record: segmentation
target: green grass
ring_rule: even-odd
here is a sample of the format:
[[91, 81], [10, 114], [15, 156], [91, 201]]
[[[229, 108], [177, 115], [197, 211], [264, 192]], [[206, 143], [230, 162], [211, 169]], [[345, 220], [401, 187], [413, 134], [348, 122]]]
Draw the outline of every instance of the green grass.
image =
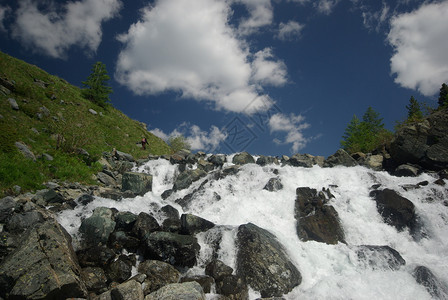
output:
[[[49, 74], [37, 67], [0, 52], [0, 77], [15, 82], [14, 91], [8, 95], [0, 94], [0, 159], [0, 196], [11, 193], [13, 185], [21, 186], [23, 192], [40, 188], [42, 183], [51, 179], [64, 180], [90, 184], [99, 167], [95, 162], [105, 151], [110, 152], [113, 148], [130, 154], [137, 158], [145, 158], [150, 154], [161, 155], [170, 153], [171, 149], [165, 142], [147, 131], [140, 122], [131, 119], [120, 111], [111, 106], [103, 108], [83, 98], [81, 94], [81, 89], [66, 82], [65, 80]], [[34, 162], [24, 159], [13, 144], [18, 141], [26, 144], [36, 156], [47, 153], [56, 158], [51, 162], [40, 160]], [[150, 146], [144, 151], [135, 143], [141, 140], [142, 136], [146, 136]], [[77, 148], [83, 148], [91, 155], [89, 160], [84, 159], [77, 154]], [[12, 110], [7, 98], [14, 98], [20, 107], [18, 111]], [[97, 111], [98, 115], [90, 114], [89, 109]], [[45, 83], [45, 87], [38, 85], [36, 81]], [[44, 106], [50, 113], [46, 116]], [[85, 70], [86, 79], [90, 70]]]

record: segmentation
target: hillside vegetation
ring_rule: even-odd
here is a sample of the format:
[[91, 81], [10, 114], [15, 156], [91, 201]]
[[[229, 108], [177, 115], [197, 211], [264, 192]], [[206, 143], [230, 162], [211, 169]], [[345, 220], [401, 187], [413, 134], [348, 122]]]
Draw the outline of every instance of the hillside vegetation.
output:
[[[131, 154], [136, 158], [144, 158], [151, 154], [160, 155], [170, 153], [170, 147], [161, 139], [148, 132], [145, 124], [131, 119], [121, 112], [109, 105], [103, 108], [83, 98], [80, 88], [71, 85], [63, 79], [49, 74], [37, 67], [0, 52], [0, 194], [14, 194], [14, 186], [19, 185], [23, 191], [41, 188], [43, 183], [51, 179], [65, 180], [83, 183], [94, 183], [94, 176], [102, 167], [97, 161], [104, 151], [111, 152], [113, 148]], [[25, 144], [36, 157], [36, 160], [26, 158], [17, 149], [15, 142]], [[135, 143], [141, 140], [142, 136], [146, 137], [150, 146], [145, 150]], [[13, 107], [11, 99], [14, 99], [18, 107]]]

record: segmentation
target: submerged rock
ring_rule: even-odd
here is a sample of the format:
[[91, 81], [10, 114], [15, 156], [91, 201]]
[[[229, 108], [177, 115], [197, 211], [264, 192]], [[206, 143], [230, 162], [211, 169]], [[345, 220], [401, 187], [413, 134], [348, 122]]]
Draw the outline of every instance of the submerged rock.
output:
[[268, 182], [263, 189], [269, 191], [277, 191], [283, 189], [283, 184], [282, 184], [280, 179], [278, 178], [270, 178]]
[[176, 191], [181, 190], [187, 188], [194, 182], [207, 175], [207, 174], [204, 170], [198, 169], [194, 169], [196, 170], [187, 170], [179, 174], [175, 181], [173, 186], [173, 190]]
[[312, 189], [307, 187], [301, 187], [296, 190], [297, 197], [295, 204], [295, 218], [297, 221], [297, 232], [300, 239], [304, 241], [312, 240], [329, 244], [336, 244], [339, 242], [345, 242], [344, 232], [339, 220], [339, 217], [335, 209], [331, 206], [327, 204], [328, 198], [332, 195], [327, 193], [327, 195], [323, 192], [318, 193], [316, 189]]
[[122, 181], [122, 191], [126, 191], [129, 190], [133, 192], [134, 194], [142, 196], [148, 192], [152, 190], [152, 182], [153, 178], [151, 175], [142, 173], [132, 172], [127, 172], [123, 174]]
[[364, 245], [358, 248], [356, 252], [357, 252], [358, 259], [365, 262], [374, 269], [382, 269], [386, 270], [388, 269], [393, 270], [397, 270], [406, 263], [402, 256], [394, 249], [388, 246]]
[[237, 244], [238, 248], [237, 257], [237, 274], [243, 278], [243, 280], [255, 290], [260, 292], [262, 297], [280, 296], [289, 292], [301, 283], [302, 278], [300, 273], [293, 263], [289, 259], [283, 247], [278, 241], [275, 236], [266, 230], [259, 227], [251, 223], [239, 226], [237, 236]]
[[440, 280], [433, 274], [431, 270], [424, 266], [417, 266], [412, 273], [413, 276], [418, 283], [424, 286], [431, 295], [433, 297], [437, 299], [448, 299], [448, 286], [442, 284]]

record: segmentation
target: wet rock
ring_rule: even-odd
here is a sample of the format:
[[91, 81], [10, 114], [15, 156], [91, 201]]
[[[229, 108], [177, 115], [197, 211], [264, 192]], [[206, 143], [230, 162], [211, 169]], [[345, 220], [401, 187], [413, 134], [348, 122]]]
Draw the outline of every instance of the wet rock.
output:
[[257, 164], [261, 166], [265, 166], [269, 164], [274, 164], [278, 165], [279, 163], [278, 159], [276, 157], [266, 156], [261, 155], [257, 160], [256, 163]]
[[247, 285], [244, 281], [244, 279], [239, 276], [235, 275], [229, 275], [222, 278], [215, 283], [217, 293], [224, 295], [227, 299], [244, 300], [249, 300], [248, 289]]
[[78, 197], [76, 201], [82, 205], [84, 205], [84, 206], [88, 204], [94, 200], [94, 197], [92, 195], [88, 194], [82, 194], [82, 195]]
[[210, 162], [207, 161], [203, 159], [200, 159], [198, 162], [198, 168], [208, 173], [209, 172], [211, 172], [215, 167], [215, 165]]
[[132, 260], [125, 255], [120, 255], [117, 259], [113, 261], [107, 266], [106, 270], [106, 274], [108, 278], [112, 281], [120, 283], [124, 282], [126, 280], [131, 277], [133, 264]]
[[300, 239], [304, 241], [312, 240], [329, 244], [336, 244], [339, 242], [345, 242], [344, 232], [340, 223], [338, 215], [335, 209], [327, 203], [331, 195], [306, 187], [301, 187], [296, 190], [297, 197], [295, 204], [295, 218], [297, 221], [297, 232]]
[[431, 295], [433, 297], [437, 299], [448, 299], [448, 286], [442, 284], [440, 280], [433, 274], [431, 270], [424, 266], [417, 266], [412, 273], [413, 276], [419, 284], [423, 285]]
[[285, 164], [297, 167], [303, 167], [310, 168], [314, 166], [315, 165], [323, 166], [324, 158], [320, 156], [315, 156], [308, 154], [295, 154], [289, 158], [285, 163]]
[[399, 166], [395, 169], [394, 174], [395, 176], [404, 177], [414, 177], [418, 176], [421, 172], [421, 169], [415, 166], [408, 164], [404, 164]]
[[208, 263], [205, 269], [205, 274], [212, 277], [213, 278], [217, 281], [218, 281], [227, 276], [228, 276], [232, 275], [233, 271], [234, 270], [230, 267], [224, 264], [221, 260], [215, 259]]
[[112, 289], [110, 293], [112, 299], [129, 300], [143, 300], [144, 296], [141, 284], [135, 280], [130, 280], [128, 281], [123, 283], [119, 285]]
[[127, 211], [125, 212], [119, 212], [115, 215], [116, 229], [117, 230], [122, 230], [126, 232], [130, 232], [132, 229], [138, 218], [138, 216], [131, 212]]
[[79, 263], [82, 267], [105, 267], [113, 258], [114, 260], [115, 255], [114, 251], [103, 245], [99, 246], [93, 246], [77, 251], [77, 255]]
[[273, 192], [273, 191], [277, 191], [283, 189], [283, 184], [282, 184], [280, 179], [278, 178], [270, 178], [268, 182], [263, 189], [266, 190]]
[[76, 259], [71, 243], [71, 237], [58, 223], [52, 220], [49, 220], [36, 226], [25, 234], [22, 238], [22, 242], [19, 248], [4, 259], [0, 266], [0, 296], [9, 299], [48, 299], [85, 298], [87, 295], [87, 290], [79, 275], [81, 271]]
[[132, 232], [135, 236], [141, 240], [143, 240], [147, 234], [160, 230], [160, 227], [156, 219], [150, 215], [144, 212], [141, 212], [138, 216], [137, 220], [134, 225], [132, 229]]
[[177, 209], [170, 205], [165, 205], [159, 210], [167, 217], [165, 218], [172, 219], [176, 219], [176, 220], [180, 218], [180, 217], [179, 213]]
[[31, 160], [36, 161], [36, 157], [35, 156], [29, 148], [24, 144], [20, 142], [15, 142], [15, 145], [19, 151], [20, 152], [22, 153], [24, 157]]
[[145, 274], [147, 276], [144, 282], [144, 295], [147, 295], [157, 290], [166, 285], [173, 283], [178, 283], [181, 275], [179, 271], [175, 269], [172, 265], [161, 261], [155, 260], [148, 260], [139, 264], [138, 269], [139, 273]]
[[300, 273], [294, 265], [289, 259], [283, 247], [273, 234], [251, 223], [239, 226], [237, 236], [237, 244], [238, 248], [237, 259], [237, 274], [249, 285], [255, 290], [260, 292], [262, 297], [280, 296], [289, 292], [301, 283], [302, 278]]
[[110, 234], [114, 231], [116, 223], [113, 219], [113, 213], [110, 208], [102, 207], [97, 207], [93, 212], [92, 216], [83, 220], [79, 229], [88, 245], [93, 245], [104, 244], [108, 241]]
[[197, 275], [193, 276], [186, 276], [181, 278], [180, 283], [188, 282], [192, 282], [194, 281], [200, 284], [202, 288], [205, 293], [210, 293], [211, 291], [212, 285], [216, 283], [215, 282], [214, 280], [211, 276], [203, 275]]
[[222, 170], [217, 173], [218, 175], [218, 179], [222, 179], [228, 176], [235, 175], [241, 170], [239, 165], [233, 165], [235, 166], [230, 166], [222, 169]]
[[187, 188], [194, 182], [207, 175], [208, 174], [204, 171], [200, 169], [197, 169], [193, 170], [187, 170], [179, 174], [176, 179], [174, 183], [173, 188], [174, 191], [178, 191]]
[[151, 175], [142, 173], [132, 172], [127, 172], [123, 174], [122, 183], [122, 191], [126, 191], [129, 190], [133, 192], [134, 194], [142, 196], [146, 193], [152, 190], [152, 182], [153, 178]]
[[247, 152], [244, 152], [237, 154], [233, 157], [232, 161], [233, 163], [238, 165], [242, 165], [250, 163], [255, 163], [255, 161], [253, 157]]
[[215, 154], [217, 155], [213, 155], [208, 158], [208, 161], [214, 165], [218, 167], [222, 167], [224, 163], [225, 163], [227, 159], [226, 155], [222, 154]]
[[400, 254], [394, 249], [388, 246], [365, 245], [359, 246], [356, 252], [359, 259], [367, 264], [374, 269], [393, 270], [398, 270], [401, 266], [405, 266], [406, 262]]
[[182, 214], [181, 219], [181, 233], [184, 234], [190, 235], [194, 235], [200, 232], [206, 231], [211, 228], [212, 228], [216, 225], [215, 224], [207, 220], [197, 216], [190, 214]]
[[124, 249], [135, 252], [138, 248], [139, 244], [139, 240], [137, 238], [130, 236], [130, 235], [123, 231], [115, 231], [109, 236], [109, 240], [108, 244], [110, 248], [115, 250], [116, 251], [121, 251]]
[[385, 223], [395, 227], [399, 230], [403, 230], [407, 228], [411, 230], [412, 233], [416, 227], [417, 223], [414, 204], [407, 199], [401, 196], [393, 190], [387, 189], [382, 190], [376, 190], [371, 192], [369, 196], [373, 197], [376, 202], [377, 210], [381, 215]]
[[205, 300], [206, 298], [201, 286], [196, 282], [188, 282], [184, 283], [175, 283], [167, 285], [152, 293], [145, 297], [145, 300], [150, 300], [171, 299], [177, 299], [200, 300]]
[[87, 290], [93, 292], [98, 293], [102, 293], [106, 291], [107, 289], [107, 278], [105, 273], [103, 269], [98, 267], [86, 267], [88, 268], [83, 268], [81, 272], [81, 277], [82, 281], [86, 284]]
[[161, 195], [162, 199], [165, 200], [170, 196], [172, 195], [174, 191], [173, 189], [168, 189], [170, 190], [165, 190]]
[[338, 149], [336, 153], [328, 157], [324, 162], [323, 167], [328, 167], [343, 166], [350, 167], [358, 165], [357, 161], [350, 156], [345, 150], [341, 149]]
[[196, 257], [199, 252], [200, 248], [195, 237], [187, 235], [182, 235], [174, 233], [157, 231], [159, 232], [153, 232], [147, 235], [142, 246], [142, 251], [146, 258], [164, 261], [178, 267], [193, 267], [196, 263]]

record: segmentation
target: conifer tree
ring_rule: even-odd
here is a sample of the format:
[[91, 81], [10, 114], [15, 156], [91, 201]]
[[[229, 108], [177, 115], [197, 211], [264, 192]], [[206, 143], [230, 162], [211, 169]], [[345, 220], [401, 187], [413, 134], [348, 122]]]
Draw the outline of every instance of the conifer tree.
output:
[[447, 107], [448, 105], [448, 85], [445, 83], [443, 83], [441, 88], [440, 91], [438, 101], [439, 107]]
[[109, 94], [112, 93], [112, 88], [108, 85], [108, 81], [110, 78], [107, 73], [106, 66], [101, 62], [96, 62], [92, 67], [92, 73], [88, 77], [86, 81], [82, 82], [85, 88], [83, 92], [84, 97], [89, 100], [102, 107], [105, 107], [110, 100], [109, 98]]
[[407, 106], [406, 107], [408, 111], [408, 116], [407, 120], [410, 121], [414, 121], [421, 120], [423, 117], [423, 113], [421, 110], [421, 106], [419, 102], [412, 96], [411, 97], [409, 101], [409, 105]]

